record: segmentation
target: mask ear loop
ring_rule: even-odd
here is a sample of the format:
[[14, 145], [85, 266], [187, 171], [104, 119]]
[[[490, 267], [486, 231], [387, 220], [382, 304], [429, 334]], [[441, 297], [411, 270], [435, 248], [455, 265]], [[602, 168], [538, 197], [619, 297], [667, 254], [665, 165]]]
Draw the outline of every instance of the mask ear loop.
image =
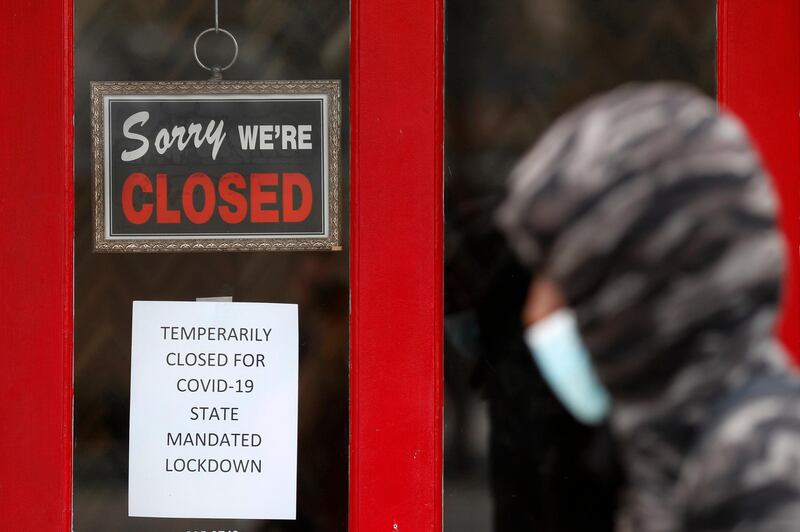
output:
[[[228, 31], [219, 27], [219, 11], [218, 0], [214, 0], [214, 26], [200, 32], [194, 41], [193, 48], [194, 57], [199, 66], [208, 71], [212, 72], [211, 80], [221, 80], [223, 72], [231, 67], [237, 61], [239, 50], [238, 43], [235, 37]], [[212, 31], [217, 34], [222, 33], [226, 35], [232, 40], [234, 47], [234, 52], [233, 57], [227, 65], [221, 67], [217, 65], [210, 67], [203, 63], [199, 57], [198, 52], [198, 44], [201, 38]]]

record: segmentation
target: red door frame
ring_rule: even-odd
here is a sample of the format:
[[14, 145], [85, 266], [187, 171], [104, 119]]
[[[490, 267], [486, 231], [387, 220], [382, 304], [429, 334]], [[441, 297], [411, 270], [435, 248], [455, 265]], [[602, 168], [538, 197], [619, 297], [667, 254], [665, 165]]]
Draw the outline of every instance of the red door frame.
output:
[[[352, 0], [352, 229], [351, 526], [352, 531], [437, 531], [441, 529], [441, 267], [442, 57], [443, 39], [442, 0]], [[3, 339], [0, 378], [0, 512], [6, 529], [70, 531], [71, 505], [73, 153], [72, 1], [51, 0], [35, 2], [12, 2], [0, 12], [0, 42], [7, 79], [0, 87], [0, 164], [8, 190], [0, 194], [0, 331]], [[743, 118], [760, 145], [783, 203], [782, 221], [791, 248], [786, 308], [781, 333], [789, 347], [800, 353], [800, 279], [798, 275], [800, 138], [800, 33], [800, 6], [793, 0], [719, 0], [719, 98]]]
[[73, 142], [72, 1], [47, 1], [9, 2], [0, 13], [0, 48], [3, 62], [13, 76], [0, 84], [0, 165], [4, 192], [0, 194], [0, 332], [2, 340], [0, 383], [0, 515], [5, 527], [23, 530], [70, 531], [71, 521], [72, 386]]
[[800, 360], [800, 241], [800, 31], [800, 4], [795, 0], [772, 0], [765, 2], [746, 0], [718, 0], [718, 93], [720, 102], [742, 118], [759, 146], [766, 164], [774, 179], [775, 186], [781, 201], [781, 224], [786, 235], [789, 253], [788, 268], [786, 278], [783, 315], [779, 328], [779, 333], [788, 349]]
[[[351, 95], [352, 174], [351, 229], [351, 446], [350, 531], [441, 531], [442, 401], [441, 347], [442, 327], [442, 119], [443, 0], [352, 0]], [[2, 369], [0, 373], [0, 513], [4, 529], [68, 532], [71, 528], [73, 285], [73, 0], [44, 0], [35, 2], [12, 2], [0, 12], [0, 47], [8, 79], [0, 85], [0, 165], [8, 192], [0, 193], [0, 328]]]
[[443, 172], [443, 0], [351, 0], [351, 144], [352, 148], [351, 261], [352, 304], [351, 311], [351, 449], [350, 530], [362, 532], [384, 531], [435, 532], [442, 528], [442, 372]]

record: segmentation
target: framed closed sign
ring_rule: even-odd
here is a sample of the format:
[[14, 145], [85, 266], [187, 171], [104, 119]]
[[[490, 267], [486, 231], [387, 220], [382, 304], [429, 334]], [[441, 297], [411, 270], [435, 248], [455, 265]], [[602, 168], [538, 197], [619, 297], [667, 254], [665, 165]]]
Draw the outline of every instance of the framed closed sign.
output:
[[94, 250], [117, 252], [240, 250], [340, 250], [339, 169], [340, 131], [340, 85], [338, 81], [213, 81], [191, 82], [93, 82], [91, 90], [94, 185]]
[[[6, 528], [47, 532], [180, 531], [442, 531], [442, 198], [444, 9], [441, 1], [403, 0], [393, 10], [378, 2], [336, 0], [312, 5], [293, 2], [148, 2], [105, 0], [50, 0], [43, 2], [11, 2], [0, 13], [9, 68], [26, 82], [2, 84], [0, 157], [8, 176], [39, 178], [36, 186], [16, 186], [13, 201], [0, 201], [5, 253], [2, 268], [8, 370], [0, 373], [0, 515]], [[185, 81], [204, 74], [190, 57], [193, 38], [196, 60], [215, 80]], [[309, 81], [247, 81], [265, 76]]]

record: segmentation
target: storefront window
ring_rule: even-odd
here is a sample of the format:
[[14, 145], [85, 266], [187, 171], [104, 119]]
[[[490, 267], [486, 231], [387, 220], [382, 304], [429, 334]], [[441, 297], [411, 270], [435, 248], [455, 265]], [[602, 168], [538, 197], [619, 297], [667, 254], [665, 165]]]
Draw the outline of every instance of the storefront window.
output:
[[[313, 5], [289, 1], [220, 2], [219, 25], [235, 36], [239, 47], [237, 61], [223, 74], [227, 80], [341, 80], [340, 208], [341, 244], [338, 249], [319, 251], [99, 252], [93, 250], [93, 192], [90, 122], [90, 81], [171, 81], [208, 79], [210, 74], [198, 66], [191, 50], [197, 34], [214, 25], [213, 2], [180, 2], [75, 0], [75, 361], [74, 528], [75, 532], [205, 530], [342, 532], [347, 529], [348, 485], [348, 306], [350, 285], [348, 275], [348, 99], [349, 15], [346, 1], [324, 0]], [[191, 301], [205, 297], [232, 298], [233, 302], [289, 303], [299, 305], [299, 381], [296, 516], [294, 520], [213, 519], [129, 517], [128, 499], [132, 305], [134, 301]], [[200, 42], [198, 52], [209, 65], [228, 63], [233, 51], [230, 40], [212, 33]]]
[[505, 195], [505, 183], [511, 168], [559, 116], [588, 97], [630, 81], [681, 80], [696, 86], [709, 95], [715, 95], [715, 2], [636, 2], [564, 0], [516, 0], [505, 2], [455, 0], [447, 3], [446, 93], [445, 366], [445, 528], [448, 532], [612, 530], [620, 476], [611, 440], [605, 428], [590, 429], [573, 420], [554, 397], [538, 373], [523, 341], [520, 316], [532, 275], [520, 265], [494, 227], [493, 212]]

